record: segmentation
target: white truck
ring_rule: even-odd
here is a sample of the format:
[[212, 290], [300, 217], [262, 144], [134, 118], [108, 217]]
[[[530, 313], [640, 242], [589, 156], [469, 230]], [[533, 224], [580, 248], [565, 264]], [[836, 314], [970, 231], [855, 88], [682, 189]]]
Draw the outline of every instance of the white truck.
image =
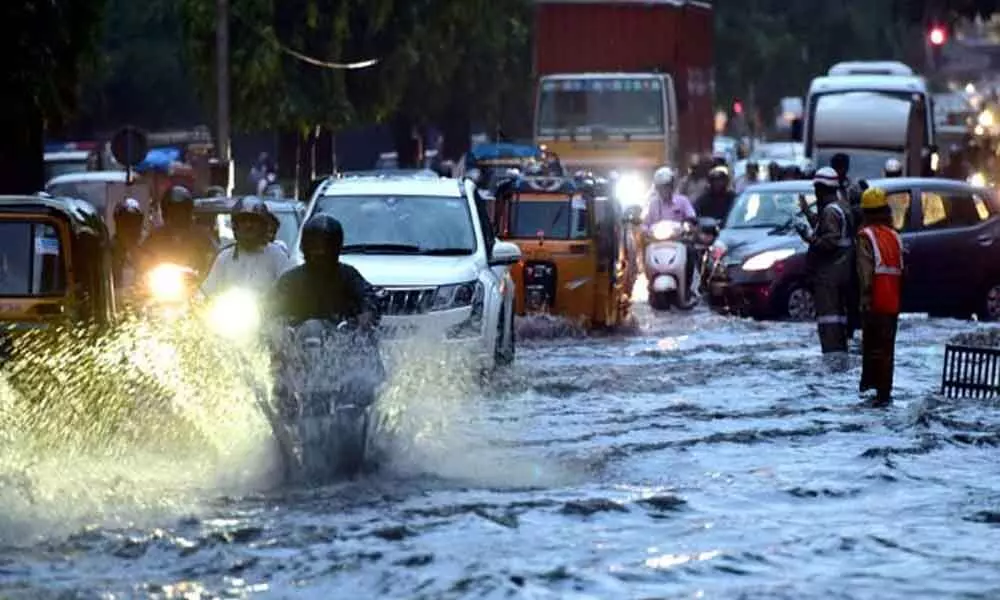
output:
[[915, 176], [926, 174], [928, 158], [931, 171], [937, 168], [937, 151], [932, 97], [925, 80], [900, 63], [886, 62], [861, 62], [835, 64], [826, 76], [814, 78], [806, 102], [802, 136], [807, 157], [817, 166], [828, 165], [833, 154], [841, 152], [851, 156], [851, 178], [877, 178], [888, 158], [897, 158], [904, 164], [904, 175]]

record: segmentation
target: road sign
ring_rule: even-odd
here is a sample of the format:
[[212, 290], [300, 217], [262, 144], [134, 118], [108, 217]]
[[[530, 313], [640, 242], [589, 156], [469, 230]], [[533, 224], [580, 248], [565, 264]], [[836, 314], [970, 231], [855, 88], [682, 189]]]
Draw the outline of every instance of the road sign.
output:
[[144, 160], [148, 151], [148, 138], [145, 132], [133, 126], [126, 126], [115, 133], [111, 140], [111, 153], [120, 164], [133, 169]]

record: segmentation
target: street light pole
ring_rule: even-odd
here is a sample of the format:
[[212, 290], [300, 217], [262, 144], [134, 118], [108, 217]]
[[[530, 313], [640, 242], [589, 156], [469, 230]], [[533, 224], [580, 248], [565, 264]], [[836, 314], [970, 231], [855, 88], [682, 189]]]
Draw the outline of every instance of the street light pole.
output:
[[219, 159], [226, 165], [229, 175], [226, 187], [227, 195], [231, 194], [233, 183], [233, 169], [231, 165], [230, 132], [230, 107], [229, 40], [229, 0], [217, 0], [217, 31], [216, 39], [217, 79], [217, 129], [216, 144]]

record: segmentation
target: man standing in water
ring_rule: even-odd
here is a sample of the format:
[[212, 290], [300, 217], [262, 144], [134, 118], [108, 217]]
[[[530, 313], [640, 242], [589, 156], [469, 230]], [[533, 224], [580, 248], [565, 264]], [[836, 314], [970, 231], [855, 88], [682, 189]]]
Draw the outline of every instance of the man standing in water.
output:
[[903, 250], [900, 238], [892, 225], [892, 212], [888, 204], [885, 191], [879, 188], [868, 188], [860, 200], [865, 219], [857, 239], [857, 272], [860, 290], [860, 306], [863, 339], [862, 343], [863, 361], [859, 392], [863, 394], [873, 389], [877, 394], [871, 406], [882, 407], [890, 405], [894, 366], [894, 349], [900, 309], [901, 282], [903, 269]]

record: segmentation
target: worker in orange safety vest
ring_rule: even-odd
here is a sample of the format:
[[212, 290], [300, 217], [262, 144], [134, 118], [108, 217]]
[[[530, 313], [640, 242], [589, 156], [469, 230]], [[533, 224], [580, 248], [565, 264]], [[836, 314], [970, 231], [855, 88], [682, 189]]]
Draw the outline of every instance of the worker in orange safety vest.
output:
[[860, 308], [862, 319], [862, 344], [863, 362], [859, 390], [861, 394], [874, 390], [876, 394], [871, 406], [884, 407], [890, 405], [893, 379], [895, 341], [900, 310], [901, 284], [903, 269], [903, 248], [901, 240], [893, 225], [892, 213], [884, 189], [871, 187], [862, 194], [863, 225], [858, 233], [856, 258], [860, 290]]

